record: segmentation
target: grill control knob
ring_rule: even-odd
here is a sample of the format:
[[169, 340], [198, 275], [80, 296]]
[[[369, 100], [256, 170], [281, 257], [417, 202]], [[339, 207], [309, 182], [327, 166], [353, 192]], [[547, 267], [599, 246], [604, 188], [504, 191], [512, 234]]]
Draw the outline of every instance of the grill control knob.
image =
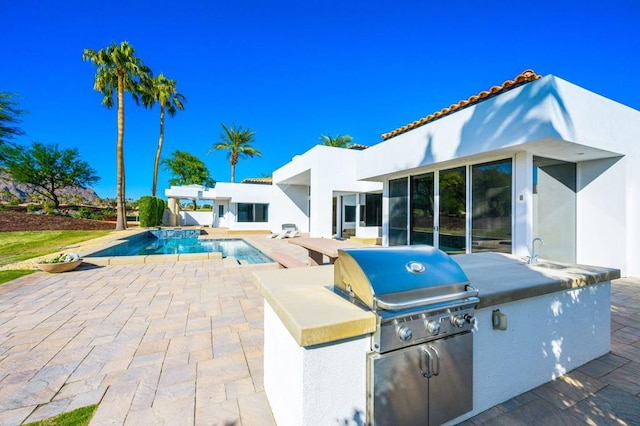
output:
[[440, 331], [441, 327], [440, 323], [437, 321], [431, 320], [426, 323], [426, 327], [427, 331], [433, 335], [437, 335]]
[[412, 339], [413, 335], [412, 330], [408, 327], [403, 325], [398, 328], [397, 333], [399, 339], [403, 341], [408, 341]]
[[474, 325], [475, 325], [476, 320], [473, 316], [469, 314], [465, 314], [464, 316], [460, 315], [456, 315], [451, 317], [451, 324], [456, 327], [460, 328], [462, 327], [467, 323]]
[[465, 323], [465, 319], [463, 316], [459, 315], [454, 315], [456, 316], [452, 316], [450, 320], [452, 325], [459, 328], [463, 327]]
[[465, 321], [474, 326], [475, 326], [476, 322], [476, 318], [473, 316], [469, 314], [465, 314], [464, 317]]

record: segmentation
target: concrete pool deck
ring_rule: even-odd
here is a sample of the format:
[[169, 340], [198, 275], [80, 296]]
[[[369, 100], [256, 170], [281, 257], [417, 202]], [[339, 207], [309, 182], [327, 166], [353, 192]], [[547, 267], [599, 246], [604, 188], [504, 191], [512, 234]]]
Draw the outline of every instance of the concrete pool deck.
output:
[[[82, 265], [78, 270], [62, 274], [35, 273], [0, 286], [0, 424], [13, 425], [48, 417], [94, 403], [101, 403], [91, 424], [252, 425], [274, 424], [262, 384], [263, 300], [252, 278], [252, 271], [277, 265], [234, 265], [218, 260], [189, 261], [109, 266]], [[593, 424], [640, 424], [640, 279], [621, 279], [612, 283], [612, 351], [559, 379], [521, 395], [468, 420], [465, 424]], [[263, 235], [241, 236], [265, 252], [280, 251], [304, 261], [307, 257], [307, 251], [284, 240], [266, 239]]]

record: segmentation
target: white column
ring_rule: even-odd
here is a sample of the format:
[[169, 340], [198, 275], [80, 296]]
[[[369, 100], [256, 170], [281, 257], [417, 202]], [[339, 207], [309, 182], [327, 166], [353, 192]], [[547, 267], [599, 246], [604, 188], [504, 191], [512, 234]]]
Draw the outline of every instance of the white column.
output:
[[531, 241], [535, 237], [532, 232], [533, 224], [533, 154], [529, 152], [519, 152], [514, 156], [513, 169], [513, 198], [514, 196], [512, 218], [513, 222], [512, 227], [512, 253], [519, 256], [524, 256], [529, 255]]

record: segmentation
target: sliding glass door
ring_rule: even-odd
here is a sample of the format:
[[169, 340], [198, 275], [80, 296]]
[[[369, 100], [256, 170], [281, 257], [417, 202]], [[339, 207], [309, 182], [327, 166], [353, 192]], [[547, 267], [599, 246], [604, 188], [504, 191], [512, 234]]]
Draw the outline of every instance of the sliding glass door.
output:
[[[424, 244], [437, 247], [448, 253], [465, 253], [466, 246], [466, 166], [442, 171], [437, 174], [433, 172], [411, 177], [410, 200], [410, 244]], [[437, 210], [438, 216], [434, 215]]]
[[471, 192], [472, 204], [471, 228], [472, 252], [486, 252], [484, 251], [512, 253], [512, 159], [507, 159], [488, 163], [472, 165], [472, 188]]
[[403, 245], [407, 245], [408, 205], [408, 178], [400, 178], [402, 179], [391, 180], [389, 184], [389, 246]]
[[423, 175], [415, 176], [411, 177], [411, 195], [410, 199], [411, 207], [410, 238], [410, 245], [423, 244], [434, 246], [434, 173], [428, 173]]
[[431, 245], [451, 254], [488, 251], [512, 253], [512, 159], [506, 159], [492, 162], [458, 167], [389, 181], [389, 245]]
[[466, 229], [467, 189], [466, 166], [455, 168], [439, 172], [439, 186], [438, 191], [439, 195], [438, 224], [438, 247], [442, 250], [448, 253], [466, 253]]

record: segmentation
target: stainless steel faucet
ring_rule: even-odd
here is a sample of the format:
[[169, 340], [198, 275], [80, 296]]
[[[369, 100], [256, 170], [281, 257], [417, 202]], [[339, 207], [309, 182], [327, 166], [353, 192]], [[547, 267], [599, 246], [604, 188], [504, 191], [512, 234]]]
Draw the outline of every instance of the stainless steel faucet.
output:
[[538, 256], [535, 252], [535, 242], [538, 241], [544, 246], [544, 242], [542, 238], [537, 237], [532, 240], [531, 253], [531, 255], [527, 257], [527, 263], [530, 264], [536, 264], [538, 261]]

